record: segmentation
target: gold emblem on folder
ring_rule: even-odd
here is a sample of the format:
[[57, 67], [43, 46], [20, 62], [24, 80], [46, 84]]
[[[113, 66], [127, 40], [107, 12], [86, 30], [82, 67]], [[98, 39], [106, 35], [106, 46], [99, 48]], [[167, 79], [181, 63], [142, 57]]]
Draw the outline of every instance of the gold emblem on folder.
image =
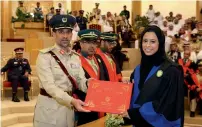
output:
[[123, 86], [122, 89], [123, 87], [124, 91], [128, 92], [127, 91], [129, 90], [129, 86]]
[[120, 105], [122, 106], [118, 107], [118, 111], [119, 109], [122, 113], [123, 112], [126, 110], [126, 106], [124, 105]]
[[88, 106], [91, 107], [95, 107], [95, 103], [94, 105], [93, 101], [89, 100], [88, 102]]
[[111, 101], [110, 100], [110, 97], [106, 97], [105, 100], [107, 102]]
[[99, 83], [94, 83], [92, 87], [93, 88], [95, 89], [100, 86]]

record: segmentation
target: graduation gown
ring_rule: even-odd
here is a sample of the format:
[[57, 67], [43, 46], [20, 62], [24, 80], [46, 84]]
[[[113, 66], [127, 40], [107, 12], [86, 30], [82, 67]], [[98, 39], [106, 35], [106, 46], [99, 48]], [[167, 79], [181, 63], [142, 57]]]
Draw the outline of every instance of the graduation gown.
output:
[[[85, 73], [85, 77], [88, 79], [90, 78], [94, 78], [100, 80], [106, 80], [103, 68], [103, 64], [100, 57], [98, 56], [93, 56], [92, 58], [97, 66], [98, 68], [98, 70], [97, 75], [95, 72], [91, 64], [89, 63], [88, 62], [84, 56], [81, 55], [79, 56], [81, 61], [82, 67]], [[80, 125], [91, 122], [98, 119], [99, 117], [104, 116], [104, 113], [92, 112], [88, 113], [82, 112], [77, 112], [78, 116], [78, 121], [77, 125]], [[82, 99], [85, 100], [85, 98]]]
[[111, 81], [115, 82], [122, 81], [122, 76], [121, 71], [116, 61], [112, 55], [110, 55], [110, 56], [113, 61], [113, 69], [109, 61], [106, 57], [104, 53], [99, 49], [97, 49], [96, 53], [98, 53], [94, 56], [99, 57], [103, 64], [103, 70], [105, 75], [106, 81]]
[[164, 60], [166, 61], [159, 66], [154, 66], [149, 73], [143, 86], [142, 86], [140, 90], [138, 85], [140, 78], [140, 65], [137, 66], [135, 70], [134, 77], [135, 82], [134, 85], [133, 93], [131, 101], [131, 106], [129, 110], [128, 109], [128, 113], [131, 119], [132, 124], [136, 127], [153, 127], [151, 126], [158, 127], [183, 127], [184, 117], [184, 106], [183, 83], [183, 72], [182, 68], [178, 65], [168, 60]]

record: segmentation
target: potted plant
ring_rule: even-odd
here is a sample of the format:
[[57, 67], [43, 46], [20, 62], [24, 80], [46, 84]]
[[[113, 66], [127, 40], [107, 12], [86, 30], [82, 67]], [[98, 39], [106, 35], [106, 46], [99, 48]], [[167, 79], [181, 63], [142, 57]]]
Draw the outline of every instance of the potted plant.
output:
[[106, 117], [105, 126], [106, 127], [121, 127], [121, 124], [125, 123], [124, 122], [123, 118], [121, 118], [123, 117], [117, 114], [113, 114], [107, 113]]
[[144, 28], [148, 27], [151, 22], [150, 22], [148, 17], [144, 16], [137, 15], [134, 22], [133, 29], [135, 31], [136, 35], [139, 35], [144, 29]]

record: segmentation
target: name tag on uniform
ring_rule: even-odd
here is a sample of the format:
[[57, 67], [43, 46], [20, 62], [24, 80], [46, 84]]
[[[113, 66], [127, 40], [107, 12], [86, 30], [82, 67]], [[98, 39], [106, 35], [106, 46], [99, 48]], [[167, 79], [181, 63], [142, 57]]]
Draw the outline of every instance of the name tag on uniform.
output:
[[81, 66], [77, 63], [71, 63], [70, 65], [72, 69], [77, 69]]
[[14, 62], [14, 64], [18, 64], [18, 62]]

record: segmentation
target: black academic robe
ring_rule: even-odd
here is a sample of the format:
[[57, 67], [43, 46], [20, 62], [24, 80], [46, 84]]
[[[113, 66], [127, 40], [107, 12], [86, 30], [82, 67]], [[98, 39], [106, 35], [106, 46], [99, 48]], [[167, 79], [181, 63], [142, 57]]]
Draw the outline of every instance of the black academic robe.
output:
[[131, 102], [131, 106], [129, 110], [128, 109], [128, 113], [131, 119], [132, 124], [136, 127], [183, 127], [184, 119], [184, 106], [183, 83], [183, 72], [182, 68], [178, 65], [172, 62], [173, 61], [166, 60], [164, 63], [159, 66], [158, 67], [154, 66], [148, 75], [146, 80], [142, 88], [140, 90], [138, 84], [139, 84], [140, 74], [140, 65], [136, 67], [134, 74], [134, 80], [135, 80]]
[[[103, 72], [102, 73], [104, 74], [104, 78], [106, 78], [103, 80], [108, 81], [110, 81], [109, 74], [106, 66], [103, 59], [102, 59], [100, 55], [96, 54], [95, 53], [95, 57], [100, 59], [102, 61], [100, 62], [104, 64], [102, 64], [103, 70], [102, 69]], [[116, 72], [117, 74], [121, 74], [121, 70], [118, 65], [116, 61], [112, 55], [112, 58], [114, 62], [116, 65]]]
[[[78, 117], [78, 121], [77, 125], [80, 125], [88, 123], [98, 119], [98, 113], [96, 112], [85, 113], [83, 112], [77, 112]], [[102, 61], [101, 60], [100, 56], [96, 55], [95, 57], [99, 67], [100, 72], [99, 75], [99, 80], [106, 80], [107, 77], [106, 76], [104, 72], [103, 65]], [[85, 76], [87, 79], [91, 78], [91, 77], [87, 70], [86, 71], [84, 67], [83, 66], [84, 73], [85, 71]], [[84, 97], [83, 102], [85, 99]]]
[[[104, 70], [104, 63], [102, 61], [100, 56], [96, 55], [95, 56], [96, 60], [98, 64], [100, 73], [99, 74], [99, 80], [101, 80], [106, 81], [108, 77], [106, 77]], [[83, 69], [85, 73], [85, 77], [88, 79], [92, 77], [88, 74], [87, 69], [86, 71], [84, 67]]]

